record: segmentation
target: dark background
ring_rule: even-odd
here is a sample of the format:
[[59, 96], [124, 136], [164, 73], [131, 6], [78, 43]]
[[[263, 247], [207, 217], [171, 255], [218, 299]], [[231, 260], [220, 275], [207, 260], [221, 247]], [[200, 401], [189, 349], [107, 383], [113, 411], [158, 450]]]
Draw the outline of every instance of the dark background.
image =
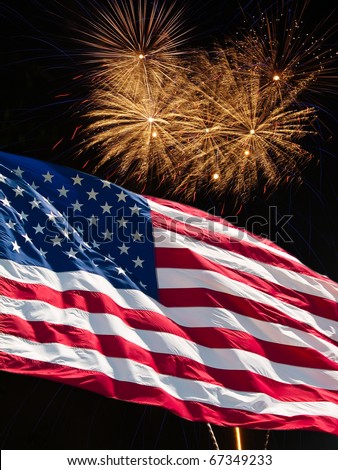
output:
[[[81, 23], [79, 15], [90, 15], [90, 0], [82, 1], [70, 0], [66, 2], [27, 0], [0, 1], [1, 43], [1, 112], [0, 149], [51, 161], [81, 169], [87, 157], [75, 158], [75, 151], [81, 143], [80, 134], [72, 135], [81, 122], [82, 102], [88, 97], [89, 85], [86, 76], [89, 72], [74, 37], [74, 24]], [[2, 406], [0, 436], [2, 449], [204, 449], [213, 448], [206, 424], [187, 422], [162, 409], [126, 403], [110, 399], [64, 385], [23, 376], [0, 373], [0, 398]], [[227, 194], [216, 200], [209, 196], [197, 198], [194, 205], [229, 217], [238, 214], [240, 225], [250, 228], [250, 220], [256, 215], [268, 218], [270, 208], [275, 205], [279, 217], [288, 214], [293, 215], [286, 229], [292, 241], [287, 243], [277, 237], [277, 242], [312, 268], [338, 281], [337, 260], [337, 167], [336, 138], [337, 124], [335, 110], [337, 99], [333, 88], [326, 86], [317, 90], [315, 95], [306, 97], [308, 104], [314, 99], [319, 112], [318, 135], [307, 139], [304, 144], [316, 157], [302, 174], [303, 183], [293, 182], [269, 194], [259, 187], [249, 202], [242, 204]], [[241, 1], [241, 9], [237, 0], [191, 1], [186, 5], [186, 28], [195, 27], [187, 44], [194, 47], [210, 47], [215, 40], [246, 27], [249, 21], [255, 22], [260, 10], [276, 7], [277, 2]], [[338, 438], [332, 435], [305, 431], [271, 431], [268, 449], [338, 449]], [[337, 16], [331, 9], [331, 2], [327, 0], [317, 2], [311, 0], [304, 16], [304, 29], [311, 32], [321, 20], [326, 19], [322, 32], [335, 25]], [[265, 431], [242, 430], [243, 446], [247, 449], [263, 449], [266, 437]], [[234, 430], [213, 426], [221, 449], [235, 448]], [[271, 223], [270, 230], [257, 232], [263, 236], [276, 237]], [[165, 197], [165, 189], [149, 188], [154, 195]], [[287, 8], [293, 11], [297, 6], [297, 2], [283, 1]], [[328, 47], [334, 47], [337, 38], [332, 35], [327, 41]], [[243, 10], [247, 20], [247, 24], [243, 20]]]

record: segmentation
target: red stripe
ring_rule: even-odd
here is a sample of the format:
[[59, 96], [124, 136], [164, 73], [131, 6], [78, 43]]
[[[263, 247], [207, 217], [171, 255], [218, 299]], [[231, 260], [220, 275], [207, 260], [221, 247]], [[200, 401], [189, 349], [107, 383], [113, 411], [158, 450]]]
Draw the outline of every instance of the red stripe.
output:
[[[210, 214], [197, 208], [176, 202], [150, 196], [146, 196], [146, 198], [159, 204], [165, 207], [176, 210], [181, 212], [185, 215], [189, 215], [197, 217], [221, 224], [225, 227], [230, 227], [241, 233], [245, 234], [249, 236], [256, 241], [263, 244], [273, 248], [289, 256], [289, 253], [288, 253], [280, 247], [268, 239], [264, 238], [248, 232], [244, 229], [240, 227], [234, 225], [229, 222], [225, 219], [221, 217]], [[161, 213], [160, 210], [154, 209], [151, 210], [156, 212]]]
[[272, 306], [248, 299], [204, 288], [168, 289], [160, 288], [160, 300], [163, 305], [170, 308], [179, 307], [203, 307], [224, 308], [242, 315], [259, 320], [291, 327], [308, 333], [318, 337], [338, 347], [338, 342], [323, 334], [311, 326], [287, 316]]
[[85, 371], [62, 365], [57, 365], [18, 357], [0, 352], [0, 360], [1, 368], [9, 372], [35, 376], [71, 385], [95, 392], [106, 396], [136, 403], [162, 406], [185, 419], [193, 421], [206, 421], [222, 426], [239, 426], [254, 429], [272, 429], [285, 430], [298, 428], [326, 432], [338, 435], [338, 419], [324, 416], [299, 415], [288, 417], [269, 414], [262, 415], [247, 411], [228, 408], [222, 408], [197, 402], [179, 400], [175, 398], [158, 388], [114, 380], [99, 372]]
[[64, 325], [49, 324], [44, 322], [28, 322], [19, 318], [9, 316], [4, 319], [7, 334], [42, 344], [55, 343], [76, 348], [95, 350], [107, 357], [118, 358], [126, 358], [140, 363], [150, 367], [157, 373], [205, 382], [244, 392], [260, 392], [282, 401], [330, 401], [338, 404], [338, 392], [301, 384], [286, 384], [250, 371], [220, 369], [204, 365], [191, 359], [173, 354], [167, 354], [148, 351], [125, 338], [113, 335], [96, 335], [85, 330]]
[[336, 302], [306, 293], [302, 293], [272, 282], [251, 274], [218, 264], [186, 248], [160, 248], [155, 249], [156, 263], [157, 268], [203, 269], [219, 273], [229, 279], [237, 281], [245, 284], [270, 295], [282, 301], [314, 314], [334, 321], [338, 321], [338, 306]]
[[[152, 211], [152, 221], [154, 227], [161, 228], [172, 232], [174, 238], [176, 233], [194, 239], [223, 250], [236, 253], [253, 260], [297, 273], [305, 275], [334, 284], [332, 281], [320, 275], [303, 265], [297, 263], [271, 252], [242, 240], [232, 239], [230, 235], [214, 232], [200, 227], [194, 226], [178, 221], [159, 213]], [[156, 246], [156, 236], [155, 238], [155, 248]]]
[[[146, 198], [168, 208], [180, 211], [184, 217], [184, 215], [189, 215], [220, 224], [224, 227], [224, 233], [227, 233], [227, 228], [231, 228], [237, 231], [239, 235], [243, 234], [242, 238], [248, 236], [255, 241], [251, 242], [247, 241], [243, 243], [249, 243], [251, 248], [255, 242], [260, 243], [276, 250], [285, 255], [290, 256], [288, 252], [270, 240], [256, 235], [242, 228], [232, 224], [222, 217], [212, 215], [206, 212], [196, 208], [176, 202], [153, 197], [151, 196], [146, 196]], [[312, 277], [323, 279], [325, 281], [333, 282], [332, 280], [314, 271], [309, 270]], [[151, 208], [152, 213], [161, 215], [173, 221], [176, 218], [171, 218], [162, 213], [160, 209]], [[298, 262], [290, 260], [294, 262], [298, 267]], [[299, 265], [305, 266], [300, 261]], [[264, 246], [260, 248], [264, 251]], [[179, 215], [177, 215], [178, 219]]]
[[118, 306], [107, 295], [90, 292], [68, 291], [62, 293], [41, 285], [37, 286], [15, 282], [10, 280], [6, 284], [5, 279], [0, 278], [0, 286], [2, 294], [13, 299], [34, 300], [42, 301], [61, 309], [77, 308], [93, 314], [105, 313], [114, 315], [120, 318], [132, 328], [169, 333], [209, 348], [232, 348], [241, 349], [253, 352], [276, 362], [298, 366], [338, 370], [338, 365], [321, 353], [311, 348], [306, 348], [280, 344], [255, 338], [248, 332], [230, 330], [225, 328], [207, 327], [187, 327], [178, 325], [173, 321], [163, 315], [149, 311], [125, 309]]

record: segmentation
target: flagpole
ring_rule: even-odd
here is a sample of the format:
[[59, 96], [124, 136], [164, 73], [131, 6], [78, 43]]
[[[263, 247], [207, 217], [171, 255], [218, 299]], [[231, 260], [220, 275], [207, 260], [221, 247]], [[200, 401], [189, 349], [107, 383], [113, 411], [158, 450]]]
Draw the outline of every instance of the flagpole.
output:
[[214, 433], [212, 427], [210, 423], [206, 423], [207, 425], [208, 430], [210, 435], [213, 446], [213, 447], [215, 450], [219, 450], [219, 446]]
[[235, 433], [236, 443], [236, 450], [242, 450], [242, 443], [241, 436], [241, 432], [239, 427], [235, 427], [234, 429]]

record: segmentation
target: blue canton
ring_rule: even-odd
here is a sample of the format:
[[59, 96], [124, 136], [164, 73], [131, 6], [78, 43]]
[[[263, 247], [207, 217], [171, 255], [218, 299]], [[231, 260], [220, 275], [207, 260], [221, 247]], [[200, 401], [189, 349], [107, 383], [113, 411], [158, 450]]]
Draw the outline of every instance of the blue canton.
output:
[[50, 268], [56, 272], [83, 270], [104, 276], [117, 288], [139, 289], [156, 299], [157, 295], [154, 248], [150, 210], [147, 202], [143, 197], [101, 179], [72, 169], [28, 158], [0, 152], [0, 211], [1, 217], [0, 234], [1, 238], [0, 251], [0, 258], [7, 259], [23, 264]]

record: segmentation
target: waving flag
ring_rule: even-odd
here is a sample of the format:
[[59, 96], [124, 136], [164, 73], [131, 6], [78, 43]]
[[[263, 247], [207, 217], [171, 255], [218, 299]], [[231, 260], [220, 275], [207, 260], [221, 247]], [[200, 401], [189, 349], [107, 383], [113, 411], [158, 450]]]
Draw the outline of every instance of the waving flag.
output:
[[197, 209], [164, 200], [143, 197], [92, 176], [70, 169], [27, 158], [0, 153], [0, 368], [10, 372], [43, 377], [91, 390], [107, 396], [134, 402], [162, 406], [189, 420], [203, 420], [222, 425], [237, 425], [260, 429], [288, 429], [303, 428], [338, 433], [338, 408], [337, 285], [329, 279], [310, 270], [295, 258], [275, 245]]

